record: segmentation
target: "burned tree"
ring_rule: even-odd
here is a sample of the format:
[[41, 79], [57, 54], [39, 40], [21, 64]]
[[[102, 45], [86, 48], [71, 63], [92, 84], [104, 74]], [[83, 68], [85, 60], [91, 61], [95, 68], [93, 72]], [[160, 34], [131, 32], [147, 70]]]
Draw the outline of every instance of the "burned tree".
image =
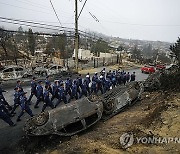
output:
[[180, 38], [178, 38], [177, 42], [173, 45], [170, 46], [170, 49], [174, 55], [177, 61], [179, 67], [180, 65]]
[[32, 31], [32, 29], [29, 29], [28, 34], [28, 43], [29, 49], [31, 53], [32, 56], [34, 56], [36, 43], [35, 37]]
[[11, 36], [11, 35], [2, 28], [0, 28], [0, 45], [2, 48], [4, 52], [4, 58], [2, 59], [6, 58], [7, 59], [9, 55], [8, 54], [8, 48], [7, 50], [8, 46], [8, 43]]

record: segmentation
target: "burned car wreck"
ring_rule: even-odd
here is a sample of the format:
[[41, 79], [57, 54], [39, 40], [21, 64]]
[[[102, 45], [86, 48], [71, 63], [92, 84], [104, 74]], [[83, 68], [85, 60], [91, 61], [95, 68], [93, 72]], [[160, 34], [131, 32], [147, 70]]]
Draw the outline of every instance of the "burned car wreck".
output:
[[80, 132], [88, 128], [96, 123], [101, 119], [105, 117], [110, 117], [118, 113], [123, 109], [131, 104], [140, 98], [143, 91], [143, 86], [141, 82], [131, 82], [123, 86], [121, 85], [112, 89], [103, 95], [97, 96], [94, 95], [77, 100], [70, 103], [51, 110], [45, 112], [33, 117], [26, 122], [24, 129], [27, 135], [34, 136], [46, 135], [55, 134], [62, 136], [71, 136]]
[[28, 120], [24, 128], [24, 129], [27, 135], [34, 136], [44, 135], [55, 134], [63, 136], [70, 136], [75, 134], [81, 131], [86, 129], [97, 122], [101, 119], [103, 110], [103, 106], [102, 102], [92, 102], [86, 98], [82, 98], [82, 99], [75, 101], [65, 105], [63, 105], [55, 109], [47, 111], [36, 116], [31, 119]]
[[157, 90], [162, 89], [170, 88], [171, 85], [172, 87], [176, 85], [177, 86], [179, 82], [180, 71], [178, 70], [180, 70], [178, 66], [176, 65], [172, 65], [172, 66], [166, 69], [155, 72], [155, 73], [150, 75], [144, 83], [144, 90], [147, 91], [153, 91]]

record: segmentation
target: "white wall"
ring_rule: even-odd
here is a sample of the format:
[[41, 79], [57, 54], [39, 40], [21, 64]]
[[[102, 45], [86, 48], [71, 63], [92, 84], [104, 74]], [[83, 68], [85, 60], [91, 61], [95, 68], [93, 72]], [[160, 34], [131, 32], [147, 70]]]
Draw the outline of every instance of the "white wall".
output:
[[[78, 51], [78, 58], [81, 59], [91, 59], [89, 58], [93, 57], [93, 55], [90, 50], [80, 49]], [[72, 57], [75, 57], [75, 49], [73, 55]]]

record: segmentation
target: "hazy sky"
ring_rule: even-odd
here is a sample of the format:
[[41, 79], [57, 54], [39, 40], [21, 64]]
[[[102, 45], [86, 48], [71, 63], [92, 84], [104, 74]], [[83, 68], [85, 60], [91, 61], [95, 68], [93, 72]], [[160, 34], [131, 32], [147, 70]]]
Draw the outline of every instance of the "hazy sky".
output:
[[[107, 35], [116, 36], [123, 38], [155, 40], [175, 42], [180, 35], [180, 0], [88, 0], [79, 20], [79, 29], [84, 30], [88, 29], [95, 31], [100, 32]], [[49, 0], [0, 0], [0, 16], [10, 18], [20, 19], [36, 21], [40, 21], [49, 24], [59, 25], [58, 21], [54, 13]], [[53, 3], [61, 22], [63, 26], [70, 27], [74, 27], [74, 0], [52, 0]], [[3, 23], [1, 18], [0, 22], [0, 26], [2, 25], [10, 29], [14, 28], [15, 26], [11, 24], [7, 24]], [[79, 12], [85, 0], [79, 0]], [[95, 15], [99, 22], [95, 21], [90, 14]]]

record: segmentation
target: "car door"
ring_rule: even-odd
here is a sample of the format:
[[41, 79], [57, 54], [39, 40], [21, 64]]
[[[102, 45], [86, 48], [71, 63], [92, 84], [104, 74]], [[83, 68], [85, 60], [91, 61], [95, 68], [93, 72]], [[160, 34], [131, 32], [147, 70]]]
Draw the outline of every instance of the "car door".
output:
[[22, 77], [24, 73], [24, 69], [21, 67], [16, 67], [14, 68], [15, 72], [14, 71], [16, 78], [22, 78]]

